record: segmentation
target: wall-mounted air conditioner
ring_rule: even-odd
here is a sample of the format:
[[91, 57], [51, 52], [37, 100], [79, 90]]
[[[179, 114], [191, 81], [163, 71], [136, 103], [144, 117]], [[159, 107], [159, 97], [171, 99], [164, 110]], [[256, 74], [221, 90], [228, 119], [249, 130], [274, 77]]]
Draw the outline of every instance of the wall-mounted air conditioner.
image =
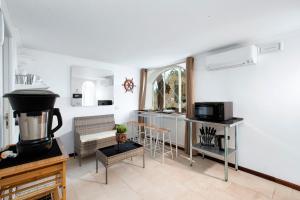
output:
[[257, 47], [253, 45], [249, 46], [248, 46], [229, 50], [224, 52], [218, 53], [212, 55], [208, 55], [206, 58], [206, 65], [209, 70], [216, 70], [220, 69], [236, 67], [250, 65], [255, 64], [257, 63], [258, 51]]

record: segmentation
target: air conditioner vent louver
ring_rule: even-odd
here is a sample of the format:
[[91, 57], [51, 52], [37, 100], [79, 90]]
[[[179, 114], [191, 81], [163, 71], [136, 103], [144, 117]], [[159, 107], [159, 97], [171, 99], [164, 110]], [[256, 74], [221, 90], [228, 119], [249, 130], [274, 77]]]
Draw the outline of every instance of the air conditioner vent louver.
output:
[[206, 65], [209, 70], [215, 70], [227, 68], [231, 68], [236, 67], [249, 65], [256, 64], [257, 62], [258, 51], [256, 46], [252, 45], [248, 46], [230, 50], [228, 51], [215, 54], [207, 56], [206, 59]]

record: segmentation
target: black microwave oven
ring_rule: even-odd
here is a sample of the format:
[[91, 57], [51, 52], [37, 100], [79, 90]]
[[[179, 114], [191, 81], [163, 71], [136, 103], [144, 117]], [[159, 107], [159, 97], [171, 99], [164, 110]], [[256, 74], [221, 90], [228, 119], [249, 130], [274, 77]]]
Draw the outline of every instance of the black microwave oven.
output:
[[228, 120], [233, 118], [233, 103], [231, 102], [196, 102], [195, 105], [195, 118], [199, 119], [197, 120], [212, 121], [223, 121]]

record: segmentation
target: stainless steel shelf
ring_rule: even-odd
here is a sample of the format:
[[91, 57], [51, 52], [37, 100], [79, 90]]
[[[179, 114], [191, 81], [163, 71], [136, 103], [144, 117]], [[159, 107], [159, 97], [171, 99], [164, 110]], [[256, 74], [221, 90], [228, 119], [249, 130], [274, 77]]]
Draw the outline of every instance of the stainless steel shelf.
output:
[[[225, 155], [225, 151], [222, 151], [215, 147], [203, 146], [199, 143], [198, 144], [194, 144], [192, 148], [193, 149], [199, 151], [200, 153], [204, 153], [206, 155], [212, 155], [212, 156], [223, 160]], [[235, 152], [235, 149], [231, 148], [228, 148], [228, 155], [229, 155]]]
[[[202, 121], [197, 119], [189, 118], [184, 119], [189, 123], [189, 133], [188, 138], [189, 136], [190, 158], [190, 164], [192, 167], [193, 161], [193, 149], [205, 155], [209, 155], [216, 158], [223, 159], [224, 159], [224, 180], [228, 182], [228, 159], [229, 155], [234, 153], [235, 157], [235, 169], [238, 170], [238, 158], [237, 153], [238, 147], [237, 143], [238, 131], [238, 125], [239, 125], [243, 122], [243, 118], [232, 118], [231, 120], [227, 120], [222, 122], [217, 122], [219, 123], [214, 122]], [[219, 149], [212, 147], [202, 146], [199, 143], [194, 145], [193, 146], [192, 141], [193, 135], [192, 137], [193, 124], [196, 124], [194, 123], [199, 123], [203, 125], [210, 125], [214, 126], [215, 125], [222, 126], [224, 127], [225, 147], [225, 151], [220, 151]], [[235, 149], [229, 148], [228, 145], [228, 139], [229, 129], [231, 128], [234, 127], [235, 129]]]

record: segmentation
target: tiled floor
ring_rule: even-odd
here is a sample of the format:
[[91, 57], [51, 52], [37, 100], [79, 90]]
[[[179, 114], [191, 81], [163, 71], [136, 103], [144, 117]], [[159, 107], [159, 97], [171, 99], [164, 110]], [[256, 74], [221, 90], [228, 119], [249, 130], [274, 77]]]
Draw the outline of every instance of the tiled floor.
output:
[[229, 174], [229, 180], [226, 184], [223, 180], [223, 165], [214, 162], [209, 160], [197, 157], [194, 166], [190, 167], [188, 161], [181, 157], [174, 160], [166, 159], [165, 164], [161, 164], [159, 160], [151, 159], [148, 154], [146, 157], [146, 169], [141, 168], [142, 162], [141, 157], [135, 157], [133, 161], [127, 160], [119, 163], [109, 168], [108, 173], [108, 185], [104, 184], [105, 178], [105, 168], [100, 163], [100, 169], [98, 174], [95, 173], [95, 160], [91, 158], [84, 159], [82, 167], [78, 167], [78, 161], [71, 158], [68, 164], [67, 187], [67, 199], [74, 200], [105, 200], [128, 199], [132, 200], [145, 199], [157, 200], [161, 199], [168, 200], [174, 200], [178, 199], [183, 200], [190, 200], [194, 199], [201, 200], [265, 200], [269, 199], [296, 200], [300, 200], [300, 192], [243, 172], [230, 169]]

